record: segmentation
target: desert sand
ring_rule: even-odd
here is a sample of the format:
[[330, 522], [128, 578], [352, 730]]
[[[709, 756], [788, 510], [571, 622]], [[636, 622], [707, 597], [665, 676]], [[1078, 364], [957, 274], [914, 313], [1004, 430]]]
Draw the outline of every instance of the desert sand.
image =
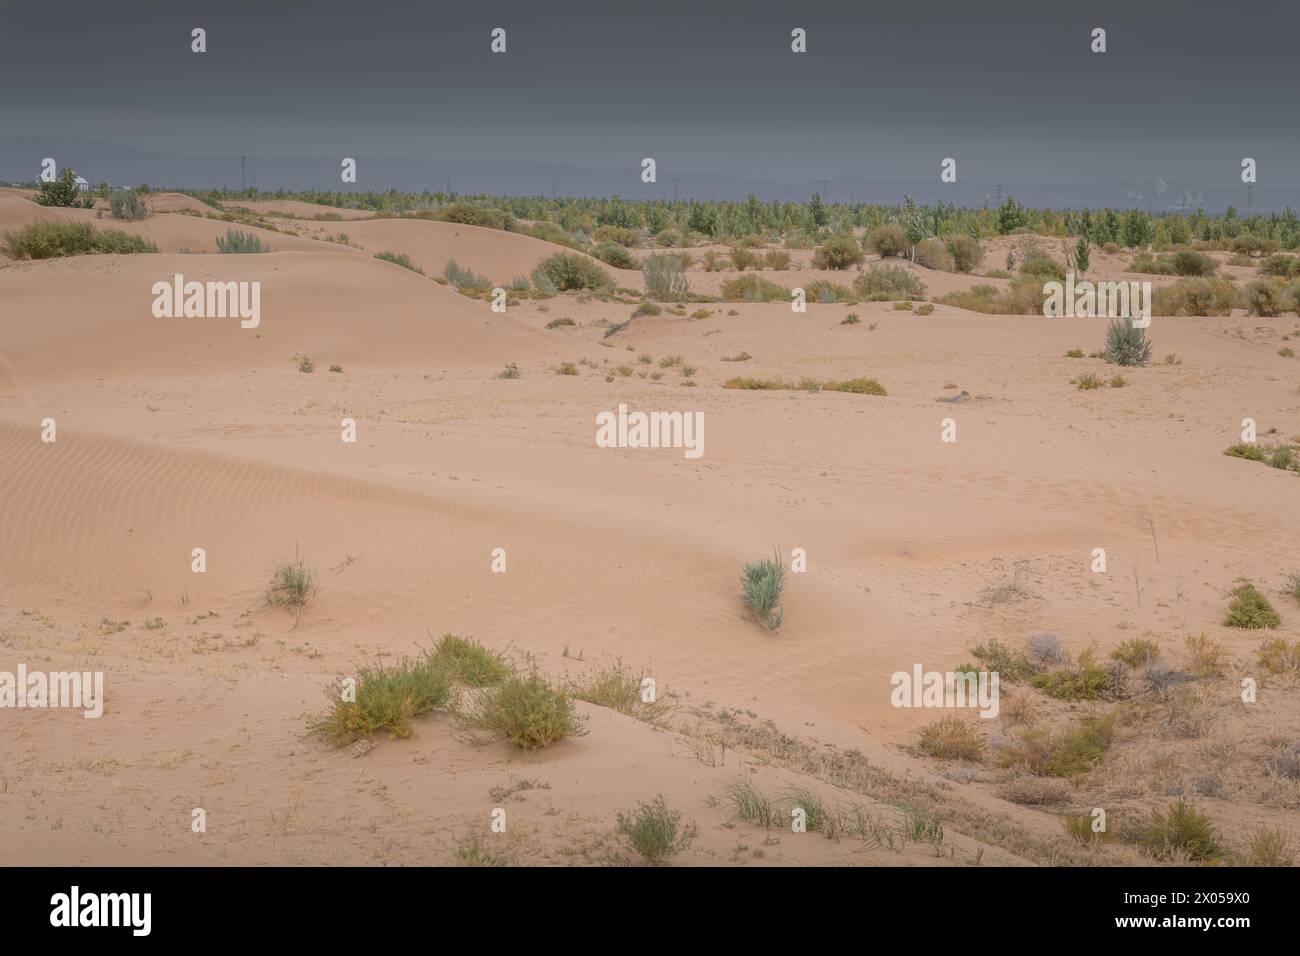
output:
[[[509, 853], [521, 864], [600, 863], [616, 813], [662, 792], [700, 831], [677, 864], [1023, 865], [1148, 862], [1128, 846], [1079, 847], [1057, 817], [1098, 807], [1143, 815], [1208, 773], [1223, 786], [1200, 804], [1234, 848], [1265, 824], [1300, 838], [1300, 790], [1265, 769], [1300, 726], [1295, 684], [1265, 677], [1257, 704], [1234, 699], [1264, 637], [1300, 638], [1300, 608], [1276, 591], [1300, 562], [1297, 475], [1225, 456], [1247, 416], [1287, 437], [1300, 432], [1300, 364], [1277, 354], [1296, 317], [1156, 318], [1149, 332], [1164, 363], [1125, 371], [1126, 387], [1079, 391], [1070, 379], [1104, 363], [1063, 355], [1100, 348], [1106, 320], [984, 315], [941, 304], [924, 317], [883, 304], [713, 304], [642, 318], [606, 339], [633, 307], [584, 295], [522, 300], [501, 313], [434, 280], [449, 258], [505, 284], [559, 248], [522, 235], [414, 218], [318, 222], [307, 203], [243, 204], [277, 228], [256, 227], [272, 253], [216, 256], [227, 223], [173, 196], [141, 223], [100, 222], [152, 239], [159, 253], [0, 263], [0, 668], [104, 671], [106, 711], [97, 721], [66, 710], [10, 712], [0, 722], [0, 861], [25, 864], [444, 864], [499, 806], [510, 812]], [[1015, 646], [1046, 630], [1072, 654], [1147, 634], [1181, 664], [1184, 635], [1209, 634], [1235, 662], [1212, 692], [1213, 726], [1193, 739], [1162, 732], [1158, 718], [1124, 727], [1102, 767], [1071, 785], [1063, 807], [1027, 807], [1001, 797], [996, 763], [967, 768], [917, 752], [917, 731], [937, 714], [891, 707], [889, 675], [914, 665], [949, 671], [992, 637]], [[677, 716], [661, 726], [582, 702], [589, 732], [528, 755], [464, 733], [447, 714], [420, 718], [410, 739], [375, 738], [372, 749], [335, 750], [306, 733], [306, 718], [324, 708], [323, 686], [361, 663], [413, 654], [443, 633], [465, 634], [564, 680], [621, 662], [666, 689]], [[774, 793], [796, 785], [898, 822], [908, 802], [941, 808], [944, 839], [890, 846], [738, 823], [721, 794], [739, 775]], [[261, 324], [151, 316], [151, 284], [175, 275], [262, 283]], [[597, 448], [594, 416], [618, 407], [704, 412], [707, 451]], [[774, 549], [807, 551], [807, 572], [790, 575], [783, 627], [772, 633], [752, 621], [739, 597], [740, 567]], [[1243, 577], [1269, 590], [1285, 624], [1268, 635], [1221, 626], [1227, 592]], [[265, 604], [273, 569], [297, 554], [319, 573], [319, 592], [299, 616]], [[875, 377], [888, 395], [723, 389], [733, 375], [791, 380]], [[880, 774], [872, 793], [846, 786], [791, 755], [854, 754]], [[96, 210], [44, 210], [17, 190], [0, 190], [0, 231], [52, 216], [95, 221]], [[910, 266], [934, 296], [990, 280]], [[1039, 721], [1064, 726], [1086, 706], [1042, 698]], [[846, 274], [814, 272], [802, 253], [789, 273], [762, 273], [782, 285]], [[691, 271], [692, 291], [715, 294], [726, 274]], [[1125, 279], [1123, 259], [1097, 256], [1095, 275]], [[376, 251], [406, 253], [427, 277], [372, 257]], [[970, 717], [982, 735], [1007, 735], [1008, 722]], [[356, 419], [358, 442], [340, 442], [341, 419]], [[1092, 549], [1106, 548], [1108, 572], [1091, 573]], [[640, 272], [617, 270], [618, 285], [642, 289]], [[492, 549], [507, 549], [508, 572], [492, 573]], [[207, 573], [190, 571], [196, 547], [207, 549]], [[40, 441], [44, 418], [57, 421], [57, 442]], [[958, 441], [940, 441], [943, 419], [955, 419]], [[191, 832], [193, 809], [206, 810], [207, 832]], [[991, 242], [984, 261], [998, 265], [1006, 249]], [[519, 779], [540, 785], [502, 796]]]

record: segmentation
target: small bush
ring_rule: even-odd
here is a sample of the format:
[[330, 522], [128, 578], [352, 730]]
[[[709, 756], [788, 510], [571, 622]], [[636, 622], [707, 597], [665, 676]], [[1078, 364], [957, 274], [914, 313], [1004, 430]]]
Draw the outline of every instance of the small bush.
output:
[[1102, 717], [1088, 716], [1081, 719], [1077, 727], [1052, 735], [1042, 730], [1026, 730], [1021, 738], [1003, 752], [1002, 763], [1007, 766], [1019, 767], [1037, 776], [1071, 778], [1083, 775], [1099, 764], [1113, 741], [1115, 718], [1113, 713]]
[[868, 250], [875, 253], [883, 258], [894, 257], [902, 257], [908, 255], [910, 248], [904, 233], [898, 226], [886, 225], [877, 228], [867, 235], [863, 241]]
[[1138, 367], [1150, 364], [1153, 345], [1146, 337], [1144, 329], [1138, 328], [1129, 319], [1117, 318], [1108, 323], [1105, 348], [1105, 355], [1108, 361], [1123, 367]]
[[926, 303], [916, 306], [914, 314], [918, 316], [927, 316], [933, 314], [934, 310], [934, 305], [930, 303]]
[[743, 568], [742, 583], [742, 594], [744, 602], [752, 611], [756, 619], [772, 630], [779, 628], [783, 620], [781, 603], [785, 587], [785, 569], [779, 549], [775, 549], [773, 559], [746, 563]]
[[1248, 282], [1241, 291], [1241, 303], [1250, 313], [1263, 317], [1276, 317], [1286, 310], [1285, 300], [1286, 288], [1282, 280], [1259, 277]]
[[614, 242], [602, 242], [591, 248], [591, 255], [613, 267], [623, 269], [636, 269], [637, 261], [624, 246]]
[[1045, 666], [1063, 663], [1066, 659], [1059, 637], [1055, 634], [1044, 632], [1031, 634], [1027, 642], [1028, 656], [1035, 666]]
[[1267, 867], [1290, 867], [1294, 865], [1294, 860], [1291, 854], [1289, 839], [1286, 830], [1280, 827], [1274, 828], [1259, 827], [1251, 840], [1248, 859], [1249, 865]]
[[725, 362], [740, 362], [752, 360], [752, 356], [749, 352], [742, 352], [730, 357], [724, 356], [721, 360]]
[[683, 301], [689, 293], [689, 283], [685, 274], [685, 267], [681, 255], [655, 253], [647, 257], [642, 264], [642, 268], [647, 298], [657, 301]]
[[517, 363], [510, 362], [506, 364], [505, 368], [496, 375], [497, 379], [517, 379], [521, 377], [521, 373]]
[[1140, 831], [1136, 842], [1157, 859], [1190, 859], [1194, 861], [1212, 860], [1224, 855], [1217, 832], [1206, 816], [1184, 801], [1180, 800], [1163, 812], [1153, 810], [1151, 823]]
[[1102, 388], [1105, 382], [1099, 377], [1092, 373], [1084, 373], [1076, 379], [1077, 387], [1081, 390], [1094, 390]]
[[983, 257], [983, 250], [979, 241], [974, 237], [963, 234], [948, 235], [945, 240], [956, 271], [964, 273], [972, 272], [981, 264]]
[[1278, 243], [1274, 240], [1249, 234], [1243, 234], [1233, 238], [1229, 244], [1229, 248], [1232, 252], [1253, 257], [1264, 256], [1278, 251]]
[[1193, 673], [1202, 677], [1218, 676], [1221, 672], [1225, 651], [1223, 646], [1212, 640], [1205, 634], [1189, 635], [1184, 637], [1184, 645], [1192, 658], [1191, 665]]
[[852, 236], [846, 234], [831, 237], [816, 249], [812, 262], [814, 268], [828, 270], [843, 270], [860, 264], [864, 258], [863, 250]]
[[1045, 806], [1063, 803], [1067, 799], [1069, 792], [1068, 785], [1058, 779], [1019, 775], [1014, 775], [1007, 780], [998, 788], [1001, 798], [1017, 804], [1028, 806]]
[[325, 691], [333, 706], [329, 711], [309, 724], [309, 729], [337, 746], [342, 746], [386, 728], [394, 738], [408, 738], [412, 731], [412, 719], [450, 703], [452, 691], [451, 675], [427, 653], [416, 661], [405, 658], [392, 667], [360, 668], [355, 678], [354, 701], [343, 700], [339, 684], [327, 684]]
[[1152, 314], [1166, 316], [1228, 316], [1237, 303], [1238, 291], [1234, 283], [1219, 277], [1214, 278], [1182, 279], [1172, 285], [1155, 289], [1152, 296]]
[[1282, 638], [1275, 638], [1262, 645], [1259, 654], [1259, 663], [1268, 673], [1276, 674], [1293, 673], [1300, 669], [1300, 642], [1290, 645]]
[[432, 651], [430, 660], [457, 680], [474, 687], [485, 687], [499, 685], [511, 675], [511, 669], [501, 654], [487, 649], [476, 641], [446, 633]]
[[854, 291], [863, 298], [869, 301], [918, 300], [925, 295], [925, 287], [921, 280], [906, 268], [899, 266], [875, 266], [864, 271], [855, 278]]
[[946, 242], [936, 238], [929, 238], [918, 244], [915, 255], [915, 263], [921, 266], [935, 270], [952, 272], [956, 270], [955, 260]]
[[1244, 583], [1233, 590], [1227, 614], [1223, 622], [1225, 626], [1250, 629], [1277, 628], [1281, 622], [1280, 617], [1265, 596], [1257, 590], [1253, 584]]
[[146, 218], [152, 213], [140, 195], [134, 190], [116, 190], [110, 196], [110, 206], [112, 218], [130, 221], [138, 221]]
[[551, 330], [564, 327], [572, 327], [576, 325], [573, 319], [565, 317], [550, 320], [545, 326], [546, 329]]
[[255, 234], [232, 229], [227, 231], [225, 236], [216, 238], [218, 253], [229, 254], [252, 254], [270, 252], [269, 248], [264, 246], [259, 236]]
[[1135, 668], [1148, 665], [1159, 657], [1159, 646], [1157, 642], [1144, 638], [1131, 638], [1121, 643], [1111, 654], [1112, 659], [1120, 661], [1129, 667]]
[[791, 263], [791, 257], [789, 253], [783, 250], [777, 249], [767, 250], [765, 257], [765, 264], [767, 269], [778, 271], [788, 270]]
[[658, 306], [651, 302], [647, 302], [640, 305], [634, 310], [631, 317], [635, 319], [644, 316], [655, 316], [660, 315], [662, 310]]
[[1030, 678], [1037, 670], [1036, 665], [1024, 654], [1014, 651], [995, 638], [969, 649], [971, 653], [978, 659], [987, 671], [999, 673], [1001, 681], [1014, 682]]
[[555, 373], [566, 376], [577, 376], [578, 372], [576, 364], [572, 362], [561, 362], [557, 368]]
[[570, 736], [581, 735], [584, 731], [582, 719], [575, 711], [571, 697], [563, 690], [552, 685], [535, 673], [525, 677], [512, 676], [486, 694], [475, 711], [468, 716], [470, 723], [486, 727], [504, 736], [512, 745], [525, 750], [544, 748]]
[[1032, 684], [1052, 697], [1067, 700], [1094, 700], [1114, 695], [1114, 673], [1097, 663], [1092, 650], [1088, 649], [1081, 653], [1074, 664], [1063, 669], [1037, 675], [1032, 678]]
[[315, 369], [314, 361], [304, 354], [300, 359], [297, 366], [298, 370], [303, 373], [313, 373]]
[[1300, 275], [1300, 258], [1281, 254], [1275, 254], [1267, 257], [1260, 262], [1258, 268], [1262, 275], [1284, 278]]
[[944, 759], [981, 760], [984, 752], [984, 741], [968, 722], [954, 715], [949, 715], [923, 727], [920, 732], [919, 749], [928, 755]]
[[577, 253], [561, 252], [544, 259], [534, 272], [534, 282], [540, 271], [558, 291], [596, 290], [609, 287], [614, 285], [613, 277], [596, 262], [589, 258]]
[[1028, 277], [1032, 277], [1040, 282], [1047, 280], [1065, 281], [1065, 271], [1063, 266], [1047, 256], [1040, 254], [1035, 254], [1024, 260], [1020, 266], [1020, 275]]
[[689, 846], [695, 835], [694, 824], [681, 825], [681, 812], [669, 810], [663, 796], [659, 795], [651, 803], [640, 803], [635, 811], [628, 815], [617, 813], [617, 832], [627, 846], [642, 857], [651, 865], [658, 865]]
[[6, 256], [19, 260], [36, 260], [90, 254], [118, 254], [157, 253], [157, 246], [141, 237], [114, 229], [100, 230], [90, 224], [55, 220], [30, 223], [16, 231], [8, 231], [3, 234], [3, 244]]
[[724, 301], [764, 302], [790, 299], [790, 290], [778, 285], [755, 274], [746, 274], [737, 278], [724, 281], [721, 292]]
[[1269, 457], [1267, 453], [1261, 446], [1252, 443], [1240, 442], [1224, 450], [1224, 454], [1230, 457], [1235, 457], [1257, 462], [1265, 462]]

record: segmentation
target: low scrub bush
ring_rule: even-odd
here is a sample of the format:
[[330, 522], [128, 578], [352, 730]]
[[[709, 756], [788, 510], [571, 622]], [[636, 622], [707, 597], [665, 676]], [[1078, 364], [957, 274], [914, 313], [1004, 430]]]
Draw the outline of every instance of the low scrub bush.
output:
[[925, 295], [925, 287], [921, 280], [905, 267], [887, 265], [869, 268], [856, 277], [854, 283], [854, 290], [859, 296], [868, 301], [919, 300]]
[[34, 260], [92, 254], [116, 254], [157, 253], [157, 246], [141, 237], [113, 229], [99, 230], [91, 224], [55, 220], [30, 223], [17, 230], [3, 233], [3, 246], [7, 257], [20, 260]]

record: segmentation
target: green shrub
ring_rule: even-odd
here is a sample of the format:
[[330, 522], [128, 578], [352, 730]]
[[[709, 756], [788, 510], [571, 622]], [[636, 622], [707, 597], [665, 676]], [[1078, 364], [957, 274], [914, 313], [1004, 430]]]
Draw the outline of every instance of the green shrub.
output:
[[139, 194], [133, 190], [116, 190], [110, 196], [110, 206], [112, 218], [130, 221], [136, 221], [145, 219], [152, 213]]
[[987, 671], [999, 673], [1001, 681], [1014, 682], [1028, 679], [1036, 673], [1037, 667], [1024, 653], [1012, 650], [995, 638], [969, 649], [971, 653], [981, 662]]
[[1231, 457], [1235, 457], [1257, 462], [1265, 462], [1268, 456], [1264, 449], [1255, 444], [1242, 442], [1225, 449], [1224, 454]]
[[633, 312], [631, 318], [637, 318], [648, 315], [653, 316], [660, 315], [662, 310], [657, 305], [652, 302], [647, 302], [639, 305]]
[[903, 266], [873, 266], [859, 274], [854, 280], [854, 291], [860, 296], [868, 301], [918, 300], [925, 295], [925, 287], [919, 278]]
[[394, 738], [410, 737], [412, 730], [412, 719], [450, 703], [452, 694], [452, 675], [428, 653], [415, 660], [405, 658], [391, 667], [362, 667], [356, 675], [352, 701], [345, 700], [339, 684], [326, 685], [325, 691], [332, 705], [330, 711], [309, 723], [309, 730], [337, 746], [342, 746], [386, 728]]
[[1047, 256], [1040, 254], [1034, 254], [1024, 260], [1020, 266], [1020, 275], [1029, 276], [1041, 281], [1052, 280], [1065, 282], [1065, 271], [1063, 266]]
[[535, 673], [525, 677], [512, 676], [486, 693], [476, 709], [466, 716], [471, 724], [482, 726], [502, 735], [513, 745], [524, 750], [544, 748], [570, 736], [576, 736], [584, 732], [583, 721], [574, 708], [572, 698], [562, 689], [554, 686]]
[[1144, 329], [1136, 327], [1129, 319], [1117, 318], [1108, 324], [1104, 353], [1108, 361], [1123, 367], [1139, 367], [1148, 365], [1151, 361], [1152, 344], [1146, 337]]
[[34, 260], [90, 254], [116, 254], [157, 253], [156, 245], [140, 237], [116, 229], [99, 230], [89, 223], [54, 220], [29, 223], [18, 230], [5, 232], [2, 237], [5, 254], [11, 258], [21, 260], [30, 259]]
[[630, 249], [639, 247], [641, 243], [641, 233], [634, 229], [605, 225], [596, 229], [592, 237], [597, 244], [614, 243]]
[[1162, 813], [1158, 810], [1153, 811], [1151, 822], [1138, 833], [1137, 843], [1157, 859], [1175, 859], [1189, 858], [1194, 861], [1212, 860], [1224, 855], [1217, 832], [1207, 817], [1183, 800], [1179, 800]]
[[864, 258], [863, 250], [852, 235], [842, 234], [830, 238], [816, 249], [812, 262], [814, 269], [841, 270], [860, 264]]
[[1273, 240], [1248, 234], [1242, 234], [1232, 239], [1229, 244], [1230, 251], [1237, 253], [1254, 257], [1264, 256], [1276, 252], [1279, 247], [1277, 242]]
[[817, 279], [804, 284], [806, 301], [814, 301], [824, 304], [832, 304], [853, 299], [853, 293], [850, 289], [827, 280]]
[[681, 825], [681, 812], [669, 810], [662, 795], [658, 795], [652, 802], [639, 804], [636, 810], [626, 816], [620, 812], [617, 816], [617, 831], [624, 844], [652, 865], [659, 865], [677, 853], [687, 848], [693, 840], [696, 832], [693, 824]]
[[497, 652], [489, 650], [476, 641], [449, 634], [442, 637], [430, 656], [430, 660], [454, 678], [473, 687], [485, 687], [498, 685], [511, 676], [511, 669], [502, 655]]
[[577, 253], [561, 252], [544, 259], [538, 266], [534, 273], [534, 281], [538, 271], [546, 277], [558, 291], [596, 290], [609, 287], [614, 284], [613, 277], [597, 263], [589, 258]]
[[1300, 642], [1289, 645], [1284, 638], [1275, 638], [1264, 644], [1259, 653], [1259, 663], [1267, 672], [1275, 674], [1292, 673], [1300, 669]]
[[1075, 663], [1062, 669], [1035, 675], [1030, 683], [1053, 698], [1067, 700], [1095, 700], [1112, 694], [1112, 672], [1096, 663], [1093, 653], [1090, 649], [1081, 653]]
[[1100, 377], [1090, 372], [1081, 374], [1075, 381], [1079, 390], [1095, 390], [1104, 387], [1104, 382]]
[[1281, 827], [1271, 828], [1259, 827], [1252, 838], [1247, 862], [1252, 866], [1269, 867], [1290, 867], [1294, 865], [1294, 860], [1291, 854], [1289, 837], [1285, 829]]
[[686, 276], [684, 264], [681, 255], [653, 253], [642, 262], [642, 268], [647, 298], [660, 302], [673, 301], [683, 301], [689, 293], [689, 283]]
[[235, 230], [228, 230], [224, 237], [218, 237], [216, 243], [219, 253], [228, 254], [250, 254], [267, 252], [271, 250], [264, 246], [260, 238], [256, 234]]
[[1300, 274], [1300, 258], [1293, 256], [1281, 254], [1275, 254], [1269, 256], [1261, 261], [1258, 266], [1259, 272], [1263, 275], [1285, 278]]
[[624, 246], [614, 242], [603, 242], [594, 246], [591, 251], [592, 256], [613, 267], [623, 269], [634, 269], [637, 265], [637, 261]]
[[73, 208], [93, 208], [95, 198], [88, 192], [81, 190], [76, 183], [76, 173], [71, 168], [65, 167], [62, 173], [53, 181], [41, 181], [35, 201], [42, 206]]
[[1102, 716], [1088, 716], [1081, 718], [1078, 726], [1053, 735], [1042, 729], [1029, 730], [1003, 751], [1001, 761], [1004, 766], [1020, 767], [1037, 776], [1072, 778], [1080, 776], [1095, 768], [1103, 759], [1114, 738], [1115, 713]]
[[779, 628], [783, 620], [783, 611], [780, 607], [785, 587], [785, 568], [778, 548], [773, 559], [746, 563], [743, 568], [742, 582], [742, 594], [744, 602], [752, 611], [756, 619], [772, 630]]
[[1280, 617], [1263, 594], [1258, 591], [1253, 584], [1244, 583], [1231, 592], [1232, 596], [1223, 626], [1251, 629], [1277, 628], [1281, 622]]

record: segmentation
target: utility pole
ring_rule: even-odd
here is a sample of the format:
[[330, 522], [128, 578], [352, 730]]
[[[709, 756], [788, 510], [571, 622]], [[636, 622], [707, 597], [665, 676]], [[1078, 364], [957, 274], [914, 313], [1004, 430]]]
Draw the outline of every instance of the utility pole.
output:
[[451, 188], [451, 180], [449, 176], [446, 181], [446, 191], [448, 195], [452, 195]]
[[246, 189], [246, 157], [241, 154], [241, 190]]
[[823, 179], [821, 180], [822, 190], [821, 197], [824, 203], [827, 201], [828, 187], [828, 180]]
[[678, 177], [673, 179], [674, 191], [674, 203], [678, 202], [678, 185], [679, 181]]
[[1247, 183], [1247, 194], [1248, 198], [1247, 205], [1247, 218], [1251, 218], [1253, 214], [1253, 183]]
[[1003, 203], [1003, 187], [1000, 183], [997, 187], [997, 206], [1001, 207]]
[[555, 201], [556, 197], [556, 180], [551, 180], [552, 190], [552, 200]]

